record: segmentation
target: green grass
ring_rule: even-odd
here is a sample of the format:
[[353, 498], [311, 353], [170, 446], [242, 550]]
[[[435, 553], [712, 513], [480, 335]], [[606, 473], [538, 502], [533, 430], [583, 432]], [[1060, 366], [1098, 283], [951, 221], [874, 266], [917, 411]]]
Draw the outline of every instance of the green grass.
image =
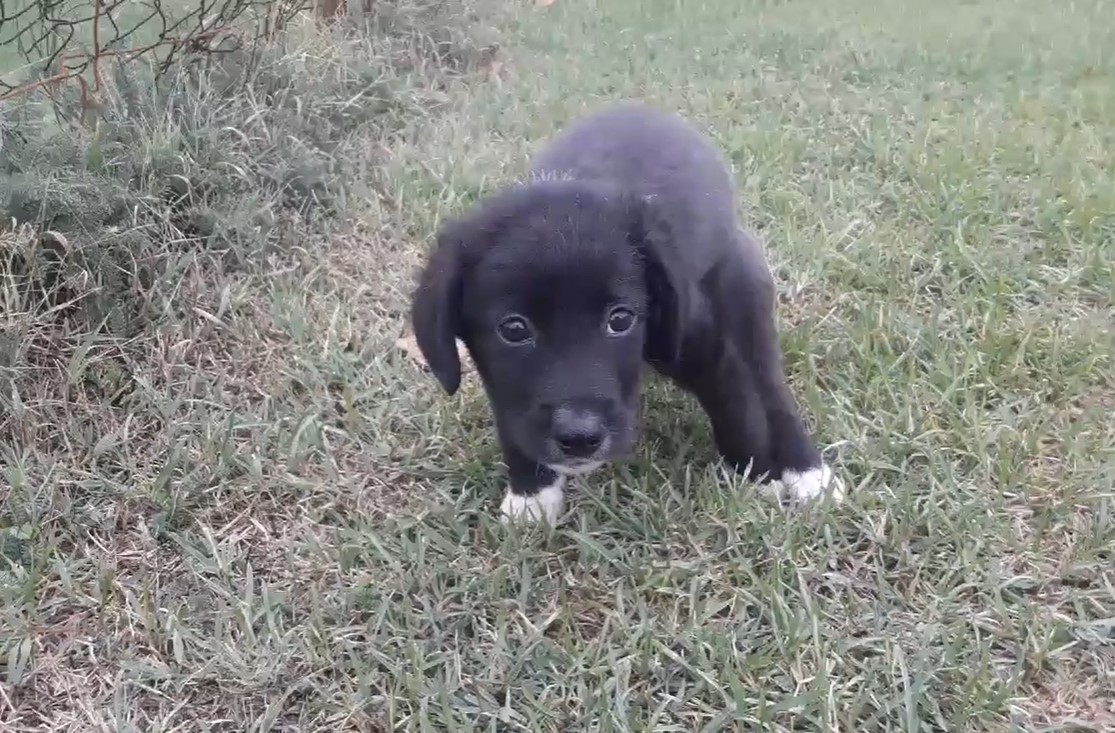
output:
[[[829, 2], [559, 0], [546, 9], [519, 2], [504, 22], [499, 81], [405, 72], [424, 99], [375, 141], [365, 127], [345, 141], [347, 190], [332, 217], [302, 225], [293, 246], [260, 251], [236, 268], [183, 264], [149, 307], [150, 327], [124, 341], [5, 309], [6, 335], [34, 326], [37, 341], [19, 340], [0, 405], [0, 539], [8, 567], [0, 572], [0, 729], [96, 731], [729, 731], [1115, 730], [1115, 27], [1102, 0], [1056, 5], [1036, 0]], [[438, 222], [524, 170], [527, 154], [564, 123], [605, 100], [639, 96], [681, 111], [709, 130], [735, 163], [746, 219], [762, 234], [780, 281], [783, 343], [794, 389], [825, 452], [854, 490], [845, 506], [788, 515], [717, 465], [705, 421], [691, 400], [657, 381], [649, 386], [644, 439], [635, 460], [579, 481], [569, 514], [557, 531], [504, 529], [495, 518], [504, 487], [486, 405], [474, 376], [450, 399], [398, 349], [414, 272]], [[313, 44], [290, 51], [304, 77], [366, 63]]]

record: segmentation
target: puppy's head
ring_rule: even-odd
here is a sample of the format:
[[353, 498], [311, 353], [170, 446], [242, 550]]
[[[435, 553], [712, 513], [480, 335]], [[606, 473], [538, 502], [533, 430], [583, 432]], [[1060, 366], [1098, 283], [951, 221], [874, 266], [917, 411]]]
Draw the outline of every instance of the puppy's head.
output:
[[460, 383], [460, 365], [454, 341], [457, 336], [466, 344], [487, 392], [501, 437], [531, 459], [562, 472], [575, 472], [629, 452], [637, 436], [638, 391], [642, 360], [653, 349], [656, 359], [677, 355], [685, 319], [686, 299], [672, 247], [657, 246], [666, 233], [652, 201], [604, 186], [571, 181], [542, 181], [505, 190], [442, 229], [412, 303], [412, 320], [417, 342], [432, 371], [450, 395]]

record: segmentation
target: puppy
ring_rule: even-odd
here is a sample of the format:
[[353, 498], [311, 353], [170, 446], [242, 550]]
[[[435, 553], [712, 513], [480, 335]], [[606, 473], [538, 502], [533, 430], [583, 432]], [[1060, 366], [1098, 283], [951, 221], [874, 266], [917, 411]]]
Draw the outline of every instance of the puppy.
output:
[[531, 181], [508, 187], [442, 228], [414, 295], [411, 314], [416, 341], [434, 375], [449, 395], [459, 388], [461, 371], [455, 338], [466, 344], [488, 397], [510, 482], [502, 514], [554, 522], [562, 512], [563, 483], [567, 475], [584, 473], [629, 453], [637, 439], [640, 376], [644, 362], [694, 395], [709, 418], [717, 448], [728, 465], [803, 502], [829, 490], [838, 501], [844, 490], [811, 442], [785, 381], [776, 326], [774, 281], [758, 244], [741, 230], [735, 214], [735, 189], [728, 165], [708, 139], [678, 116], [639, 104], [622, 102], [582, 119], [557, 136], [533, 161]]

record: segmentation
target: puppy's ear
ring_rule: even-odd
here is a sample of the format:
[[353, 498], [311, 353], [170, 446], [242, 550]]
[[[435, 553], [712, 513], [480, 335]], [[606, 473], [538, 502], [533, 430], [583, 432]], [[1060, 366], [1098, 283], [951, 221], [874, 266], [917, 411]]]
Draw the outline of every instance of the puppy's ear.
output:
[[674, 234], [653, 196], [640, 196], [634, 200], [635, 220], [631, 237], [642, 257], [650, 303], [647, 343], [648, 357], [672, 363], [678, 359], [689, 324], [691, 303], [690, 284], [687, 280]]
[[411, 305], [411, 321], [417, 344], [430, 369], [445, 391], [452, 396], [459, 388], [461, 377], [461, 366], [455, 338], [461, 333], [461, 320], [463, 265], [463, 242], [459, 234], [459, 224], [451, 222], [438, 233], [436, 246], [422, 271]]
[[456, 338], [463, 335], [463, 282], [467, 270], [500, 235], [504, 228], [515, 216], [525, 195], [523, 187], [511, 187], [500, 192], [475, 206], [472, 211], [443, 225], [437, 236], [436, 246], [420, 276], [418, 286], [412, 300], [411, 313], [412, 326], [418, 346], [431, 370], [448, 394], [453, 395], [460, 386], [461, 374], [460, 358], [456, 346]]

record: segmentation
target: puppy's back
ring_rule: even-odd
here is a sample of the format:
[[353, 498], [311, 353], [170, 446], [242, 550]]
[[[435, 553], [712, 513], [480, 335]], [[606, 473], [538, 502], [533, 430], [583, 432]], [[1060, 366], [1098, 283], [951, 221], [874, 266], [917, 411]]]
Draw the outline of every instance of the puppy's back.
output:
[[535, 173], [569, 173], [579, 178], [605, 178], [632, 188], [657, 185], [686, 176], [693, 176], [707, 192], [716, 191], [731, 196], [732, 183], [726, 162], [709, 138], [680, 116], [642, 103], [622, 102], [607, 107], [573, 122], [538, 153], [531, 165]]
[[615, 104], [575, 121], [538, 152], [531, 164], [532, 174], [542, 177], [569, 176], [583, 180], [603, 180], [643, 196], [653, 196], [660, 209], [677, 231], [686, 233], [687, 246], [706, 252], [690, 251], [690, 257], [715, 259], [715, 253], [706, 249], [719, 239], [722, 232], [735, 230], [734, 185], [728, 163], [709, 138], [680, 116], [641, 103], [624, 102]]

